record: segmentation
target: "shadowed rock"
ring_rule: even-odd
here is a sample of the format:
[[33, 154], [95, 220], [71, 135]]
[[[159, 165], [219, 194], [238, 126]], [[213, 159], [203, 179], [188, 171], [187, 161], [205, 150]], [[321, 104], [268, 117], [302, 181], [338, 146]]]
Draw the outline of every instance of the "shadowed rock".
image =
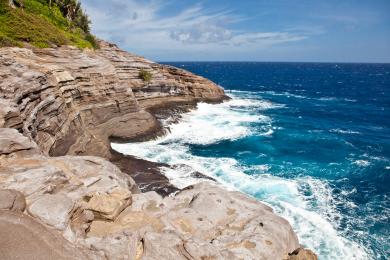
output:
[[284, 259], [291, 260], [316, 260], [318, 259], [316, 254], [310, 250], [309, 249], [305, 249], [301, 247], [299, 248], [298, 248], [291, 253], [289, 253], [287, 258]]

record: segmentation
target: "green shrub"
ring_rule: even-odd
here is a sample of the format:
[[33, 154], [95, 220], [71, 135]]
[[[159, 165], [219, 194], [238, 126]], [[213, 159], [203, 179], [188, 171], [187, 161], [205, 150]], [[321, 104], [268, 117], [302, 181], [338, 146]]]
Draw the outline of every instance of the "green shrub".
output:
[[25, 42], [29, 43], [37, 47], [48, 47], [51, 45], [61, 45], [69, 43], [69, 42], [65, 35], [61, 30], [51, 23], [44, 18], [40, 16], [30, 13], [18, 8], [14, 9], [9, 7], [8, 11], [0, 15], [0, 34], [1, 34], [16, 42], [22, 43]]
[[92, 34], [88, 33], [85, 37], [85, 40], [89, 42], [92, 46], [94, 49], [98, 49], [100, 48], [99, 44], [96, 39]]
[[0, 47], [9, 46], [22, 46], [25, 42], [40, 48], [63, 45], [67, 44], [76, 46], [80, 48], [99, 48], [98, 44], [94, 36], [90, 34], [90, 21], [87, 15], [82, 10], [79, 0], [17, 0], [21, 3], [19, 8], [11, 8], [8, 4], [8, 0], [0, 0]]
[[152, 78], [152, 74], [150, 72], [143, 69], [142, 68], [139, 72], [139, 76], [142, 80], [146, 82], [150, 82]]
[[1, 35], [0, 33], [0, 47], [10, 47], [15, 46], [22, 47], [22, 45], [10, 38], [4, 35]]

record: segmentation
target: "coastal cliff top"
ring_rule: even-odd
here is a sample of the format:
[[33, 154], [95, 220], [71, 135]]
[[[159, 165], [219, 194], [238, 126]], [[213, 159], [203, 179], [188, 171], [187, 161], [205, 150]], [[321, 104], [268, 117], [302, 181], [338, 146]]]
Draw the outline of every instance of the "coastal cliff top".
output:
[[[155, 63], [121, 50], [112, 44], [101, 41], [101, 49], [94, 51], [82, 50], [67, 46], [43, 49], [10, 47], [0, 48], [0, 128], [0, 177], [0, 193], [2, 209], [0, 215], [1, 236], [7, 240], [7, 250], [1, 250], [2, 258], [16, 257], [35, 254], [34, 248], [36, 243], [50, 255], [55, 255], [60, 259], [73, 255], [77, 259], [103, 259], [117, 259], [124, 256], [128, 259], [201, 259], [206, 257], [217, 259], [298, 259], [303, 254], [308, 254], [315, 259], [315, 255], [300, 248], [296, 235], [287, 221], [273, 213], [269, 207], [238, 192], [229, 192], [214, 183], [204, 183], [192, 186], [166, 197], [161, 196], [161, 190], [166, 190], [170, 180], [163, 176], [155, 178], [156, 174], [126, 166], [127, 157], [114, 158], [110, 147], [109, 138], [128, 140], [135, 137], [153, 135], [159, 127], [155, 114], [157, 108], [176, 107], [195, 104], [200, 101], [211, 102], [221, 102], [226, 98], [223, 89], [206, 79], [183, 70]], [[141, 194], [138, 185], [131, 176], [142, 179], [150, 191]], [[98, 155], [118, 163], [123, 171], [104, 159], [90, 155]], [[11, 241], [24, 240], [25, 247], [21, 248]], [[36, 238], [34, 243], [23, 238], [28, 234]], [[147, 71], [151, 79], [144, 79], [140, 71]], [[13, 227], [18, 233], [10, 232]]]
[[178, 68], [159, 64], [120, 49], [114, 44], [95, 39], [90, 35], [88, 17], [82, 12], [78, 1], [8, 0], [0, 3], [0, 62], [0, 231], [0, 259], [29, 259], [33, 258], [80, 259], [317, 259], [311, 251], [300, 248], [297, 236], [288, 222], [274, 213], [270, 207], [241, 193], [226, 190], [212, 180], [178, 190], [158, 169], [159, 165], [120, 154], [111, 149], [110, 140], [145, 140], [165, 133], [157, 117], [161, 111], [194, 108], [198, 102], [222, 102], [228, 98], [222, 88], [209, 80]]
[[0, 0], [0, 47], [9, 46], [17, 46], [21, 47], [30, 45], [40, 48], [51, 47], [65, 45], [72, 45], [81, 48], [99, 48], [94, 36], [90, 32], [90, 21], [87, 15], [82, 10], [80, 2], [75, 0]]

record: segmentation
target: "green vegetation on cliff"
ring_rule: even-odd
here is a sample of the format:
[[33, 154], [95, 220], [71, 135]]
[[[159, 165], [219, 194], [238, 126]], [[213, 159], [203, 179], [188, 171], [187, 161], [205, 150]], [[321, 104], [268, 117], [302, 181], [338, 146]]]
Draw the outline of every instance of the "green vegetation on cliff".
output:
[[81, 48], [97, 48], [98, 44], [93, 36], [90, 32], [90, 21], [88, 17], [82, 10], [80, 4], [77, 0], [0, 0], [0, 47], [9, 46], [22, 46], [26, 43], [42, 48], [54, 46], [67, 45], [72, 45]]
[[151, 81], [152, 77], [152, 74], [150, 72], [143, 69], [141, 69], [139, 73], [139, 77], [144, 81], [147, 82]]

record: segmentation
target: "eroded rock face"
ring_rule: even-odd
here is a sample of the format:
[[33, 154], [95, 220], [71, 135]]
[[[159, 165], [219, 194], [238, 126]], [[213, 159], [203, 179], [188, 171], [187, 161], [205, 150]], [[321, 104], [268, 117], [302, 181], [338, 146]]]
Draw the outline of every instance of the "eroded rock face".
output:
[[92, 222], [90, 235], [102, 236], [104, 234], [113, 234], [125, 230], [129, 230], [140, 233], [143, 238], [144, 248], [144, 254], [146, 258], [156, 259], [161, 253], [165, 254], [161, 259], [282, 259], [286, 253], [292, 251], [299, 246], [297, 238], [286, 220], [276, 216], [269, 207], [238, 192], [229, 192], [213, 184], [205, 182], [193, 186], [171, 197], [162, 198], [154, 192], [133, 195], [133, 204], [123, 211], [113, 223]]
[[[299, 247], [298, 239], [287, 221], [275, 215], [269, 207], [238, 192], [227, 191], [213, 183], [207, 182], [188, 187], [173, 196], [163, 197], [155, 192], [140, 193], [132, 179], [120, 171], [117, 167], [101, 158], [88, 156], [47, 157], [38, 151], [21, 157], [8, 154], [0, 154], [0, 188], [13, 190], [0, 193], [8, 195], [1, 198], [12, 198], [1, 201], [0, 205], [9, 212], [14, 209], [10, 202], [13, 198], [26, 196], [26, 215], [19, 217], [34, 224], [30, 227], [23, 225], [9, 224], [20, 233], [8, 237], [12, 242], [25, 234], [33, 233], [32, 237], [40, 236], [37, 230], [48, 228], [43, 234], [18, 253], [8, 241], [6, 255], [25, 256], [32, 247], [43, 244], [41, 248], [48, 249], [47, 254], [52, 254], [60, 259], [67, 256], [73, 259], [86, 259], [83, 254], [95, 259], [281, 259]], [[16, 216], [0, 211], [0, 225], [13, 222]], [[27, 147], [34, 147], [33, 141], [22, 139]], [[0, 131], [4, 140], [14, 136], [12, 132], [8, 137], [3, 134], [8, 131]], [[50, 233], [54, 234], [53, 242], [47, 242]], [[62, 248], [58, 243], [61, 239], [66, 240]], [[71, 254], [67, 255], [69, 250], [75, 250]]]
[[[154, 132], [158, 126], [157, 120], [146, 110], [155, 107], [177, 102], [188, 103], [199, 101], [222, 101], [225, 97], [223, 90], [210, 81], [180, 69], [158, 64], [121, 50], [114, 45], [102, 41], [100, 50], [95, 51], [66, 47], [44, 49], [0, 48], [0, 127], [15, 128], [36, 142], [43, 152], [56, 156], [80, 154], [110, 157], [108, 136], [126, 139]], [[138, 76], [141, 69], [152, 73], [152, 80], [146, 83]]]
[[[280, 259], [305, 255], [307, 251], [293, 251], [299, 247], [298, 239], [287, 221], [275, 215], [269, 207], [238, 192], [229, 192], [214, 184], [204, 183], [192, 186], [180, 191], [169, 185], [168, 180], [145, 162], [117, 155], [110, 150], [109, 137], [124, 140], [131, 138], [142, 138], [155, 132], [159, 125], [151, 111], [174, 104], [193, 104], [199, 101], [216, 102], [226, 98], [222, 89], [205, 79], [180, 69], [158, 64], [120, 50], [114, 45], [101, 41], [101, 49], [97, 51], [80, 50], [70, 47], [42, 49], [0, 48], [0, 255], [0, 259], [33, 259], [37, 258], [54, 259]], [[130, 175], [134, 176], [142, 184], [143, 192], [150, 187], [164, 196], [177, 191], [174, 195], [164, 197], [153, 191], [142, 194]], [[153, 79], [145, 83], [138, 75], [141, 68], [151, 73]], [[112, 160], [119, 168], [101, 157]]]
[[19, 134], [19, 133], [16, 129], [4, 128], [0, 128], [0, 154], [4, 156], [21, 156], [35, 154], [39, 152], [38, 146], [34, 142], [30, 142], [29, 138]]

